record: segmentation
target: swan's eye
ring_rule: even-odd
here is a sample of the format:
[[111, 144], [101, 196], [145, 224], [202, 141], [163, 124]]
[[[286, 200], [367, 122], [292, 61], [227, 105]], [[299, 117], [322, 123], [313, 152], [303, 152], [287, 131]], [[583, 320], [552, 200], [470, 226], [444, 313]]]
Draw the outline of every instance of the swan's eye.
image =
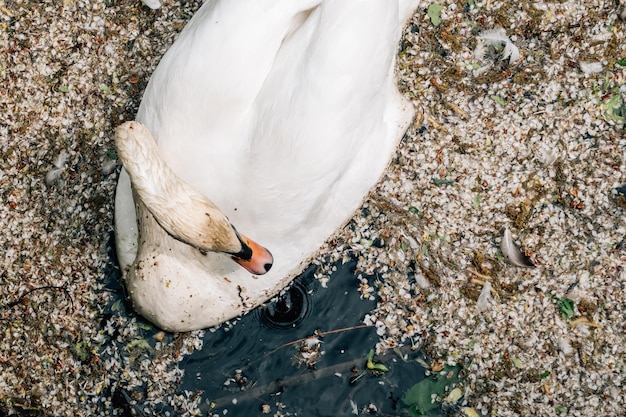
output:
[[251, 260], [252, 256], [253, 256], [253, 252], [247, 241], [245, 241], [238, 236], [240, 242], [242, 246], [242, 250], [236, 253], [231, 253], [232, 256], [241, 260], [247, 261]]
[[270, 270], [273, 264], [273, 257], [268, 250], [245, 236], [237, 234], [237, 236], [242, 246], [242, 250], [238, 253], [232, 254], [233, 260], [250, 272], [256, 275], [260, 275], [264, 274]]

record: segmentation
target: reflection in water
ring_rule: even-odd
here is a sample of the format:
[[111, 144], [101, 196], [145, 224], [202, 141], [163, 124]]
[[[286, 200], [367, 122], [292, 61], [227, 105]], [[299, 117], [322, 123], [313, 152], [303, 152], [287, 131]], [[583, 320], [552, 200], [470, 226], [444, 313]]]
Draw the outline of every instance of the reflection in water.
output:
[[393, 351], [378, 360], [384, 361], [390, 372], [377, 376], [368, 374], [352, 385], [349, 380], [364, 370], [368, 352], [375, 347], [378, 340], [375, 328], [362, 325], [363, 316], [375, 307], [375, 302], [360, 299], [359, 282], [354, 275], [355, 262], [340, 265], [329, 281], [328, 288], [323, 288], [313, 276], [314, 268], [310, 268], [294, 282], [291, 288], [267, 305], [240, 319], [232, 326], [224, 326], [213, 332], [206, 332], [203, 349], [188, 356], [180, 364], [186, 371], [180, 390], [203, 391], [202, 413], [210, 415], [251, 416], [273, 415], [279, 411], [284, 415], [315, 416], [353, 415], [354, 411], [361, 413], [369, 407], [381, 413], [398, 414], [403, 406], [399, 399], [406, 389], [423, 378], [423, 369], [413, 360], [404, 361]]

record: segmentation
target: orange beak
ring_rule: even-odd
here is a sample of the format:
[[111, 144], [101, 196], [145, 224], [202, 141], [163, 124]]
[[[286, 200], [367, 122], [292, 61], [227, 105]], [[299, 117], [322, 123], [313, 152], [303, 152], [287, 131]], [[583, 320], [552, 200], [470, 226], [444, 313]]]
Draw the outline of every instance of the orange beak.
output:
[[[256, 275], [262, 275], [269, 271], [273, 264], [273, 257], [267, 249], [245, 236], [240, 234], [239, 236], [242, 243], [250, 249], [251, 255], [249, 259], [245, 259], [237, 256], [233, 256], [232, 259], [248, 271]], [[241, 252], [247, 252], [246, 250]]]

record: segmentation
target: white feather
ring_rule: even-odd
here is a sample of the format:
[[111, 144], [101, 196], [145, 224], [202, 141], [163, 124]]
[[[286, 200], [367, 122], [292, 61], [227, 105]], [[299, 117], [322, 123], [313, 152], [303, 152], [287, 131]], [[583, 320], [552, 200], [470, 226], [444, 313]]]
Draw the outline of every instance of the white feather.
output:
[[491, 283], [488, 281], [486, 281], [482, 289], [478, 299], [475, 307], [478, 312], [482, 312], [487, 310], [490, 306], [491, 296]]
[[358, 407], [355, 401], [351, 400], [350, 401], [351, 409], [351, 414], [358, 415], [359, 415]]
[[[504, 46], [504, 50], [502, 54], [503, 58], [509, 58], [509, 63], [512, 64], [516, 62], [520, 59], [521, 55], [518, 49], [507, 35], [503, 28], [498, 28], [486, 31], [481, 33], [478, 37], [479, 41], [483, 41], [489, 45], [495, 46], [502, 45]], [[484, 43], [480, 42], [475, 51], [480, 51], [481, 56], [484, 56]]]
[[511, 233], [508, 228], [505, 228], [504, 234], [501, 243], [501, 250], [507, 262], [515, 266], [522, 267], [534, 267], [533, 263], [530, 260], [514, 243]]
[[161, 7], [161, 5], [160, 0], [142, 0], [145, 5], [152, 9], [157, 9]]
[[46, 175], [45, 180], [47, 186], [51, 186], [59, 179], [61, 175], [66, 169], [65, 165], [68, 158], [69, 154], [65, 152], [61, 152], [55, 160], [53, 164], [54, 168], [49, 171]]

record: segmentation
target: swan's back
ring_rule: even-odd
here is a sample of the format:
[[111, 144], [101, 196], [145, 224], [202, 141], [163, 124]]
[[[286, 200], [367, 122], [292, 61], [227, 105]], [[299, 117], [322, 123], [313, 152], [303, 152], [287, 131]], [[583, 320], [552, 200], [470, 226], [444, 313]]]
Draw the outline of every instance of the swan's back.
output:
[[[255, 280], [226, 257], [215, 254], [192, 260], [202, 264], [208, 275], [227, 276], [236, 297], [237, 286], [243, 286], [261, 302], [281, 289], [329, 236], [346, 222], [381, 175], [413, 114], [413, 109], [399, 94], [395, 86], [393, 64], [401, 27], [417, 2], [413, 0], [317, 0], [299, 1], [287, 0], [221, 1], [209, 1], [201, 8], [160, 63], [147, 88], [137, 118], [152, 132], [167, 163], [183, 179], [211, 199], [238, 229], [270, 249], [275, 262], [271, 272]], [[158, 234], [154, 239], [168, 239], [168, 235]]]

